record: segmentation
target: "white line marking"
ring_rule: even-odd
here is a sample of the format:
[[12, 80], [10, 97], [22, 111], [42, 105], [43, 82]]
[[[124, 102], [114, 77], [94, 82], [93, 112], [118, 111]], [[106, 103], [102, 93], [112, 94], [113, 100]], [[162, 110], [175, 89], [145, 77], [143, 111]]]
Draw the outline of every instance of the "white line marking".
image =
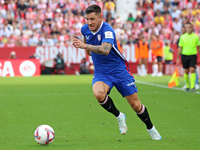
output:
[[[151, 83], [140, 81], [136, 80], [135, 84], [136, 83], [137, 84], [138, 83], [148, 85], [159, 87], [170, 89], [175, 90], [184, 91], [185, 93], [185, 89], [177, 88], [178, 87], [168, 88], [168, 86], [162, 85]], [[194, 92], [192, 93], [200, 94], [200, 92], [198, 91]]]

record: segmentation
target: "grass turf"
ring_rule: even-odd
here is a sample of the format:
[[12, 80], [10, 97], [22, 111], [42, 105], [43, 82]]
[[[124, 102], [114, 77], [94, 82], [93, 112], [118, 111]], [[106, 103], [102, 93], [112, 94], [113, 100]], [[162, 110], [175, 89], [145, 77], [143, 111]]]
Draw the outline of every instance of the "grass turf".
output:
[[[126, 150], [133, 149], [137, 150], [150, 149], [148, 150], [173, 149], [179, 150], [188, 149], [200, 149], [199, 144], [200, 140], [198, 131], [200, 122], [199, 117], [200, 95], [196, 93], [187, 92], [137, 83], [138, 90], [138, 94], [143, 104], [148, 108], [152, 121], [162, 136], [162, 141], [153, 141], [148, 134], [144, 125], [130, 107], [124, 98], [123, 99], [114, 87], [110, 95], [118, 109], [126, 114], [127, 118], [128, 132], [126, 135], [121, 135], [118, 130], [118, 126], [116, 118], [101, 108], [96, 101], [93, 95], [91, 83], [92, 81], [92, 75], [76, 76], [65, 75], [67, 76], [46, 76], [26, 78], [25, 77], [5, 78], [0, 78], [0, 136], [0, 149], [5, 150], [29, 150], [52, 149], [60, 150], [64, 149], [77, 150], [100, 150], [105, 149], [114, 150], [121, 149]], [[56, 137], [52, 144], [45, 146], [40, 146], [35, 142], [33, 133], [37, 127], [42, 124], [47, 124], [53, 127]], [[171, 76], [155, 77], [139, 77], [135, 76], [135, 80], [164, 85], [166, 86]], [[180, 78], [181, 83], [180, 88], [183, 84], [183, 78]]]

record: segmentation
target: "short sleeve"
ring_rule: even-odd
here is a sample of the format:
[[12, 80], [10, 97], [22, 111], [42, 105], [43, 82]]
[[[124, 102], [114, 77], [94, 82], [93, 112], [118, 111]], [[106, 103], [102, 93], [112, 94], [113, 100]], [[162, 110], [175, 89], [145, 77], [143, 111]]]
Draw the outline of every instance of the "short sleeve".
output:
[[183, 40], [181, 35], [178, 45], [179, 47], [183, 47]]
[[197, 36], [197, 40], [196, 43], [197, 41], [197, 46], [200, 46], [199, 36]]
[[111, 43], [113, 45], [115, 37], [115, 33], [111, 30], [105, 30], [103, 33], [102, 43], [107, 42], [107, 43]]

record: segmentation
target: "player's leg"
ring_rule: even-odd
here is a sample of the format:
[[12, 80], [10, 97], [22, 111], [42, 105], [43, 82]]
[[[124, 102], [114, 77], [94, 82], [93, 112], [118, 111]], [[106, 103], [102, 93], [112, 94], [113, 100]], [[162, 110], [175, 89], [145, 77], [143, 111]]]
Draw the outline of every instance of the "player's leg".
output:
[[142, 74], [142, 69], [141, 64], [142, 66], [142, 61], [140, 57], [138, 60], [138, 75], [141, 76]]
[[134, 93], [134, 94], [127, 96], [125, 96], [125, 97], [132, 108], [137, 114], [137, 115], [145, 124], [147, 128], [148, 133], [149, 133], [153, 140], [160, 140], [162, 139], [160, 134], [159, 133], [155, 128], [152, 123], [147, 109], [144, 105], [142, 105], [138, 97], [137, 93]]
[[196, 78], [195, 83], [195, 89], [199, 89], [200, 88], [199, 85], [199, 81], [197, 69], [195, 69]]
[[195, 82], [196, 78], [195, 69], [194, 67], [190, 67], [189, 70], [190, 74], [191, 72], [190, 82], [191, 86], [189, 87], [191, 87], [191, 91], [194, 92], [195, 90]]
[[93, 91], [94, 95], [98, 101], [101, 106], [106, 110], [116, 116], [116, 117], [119, 116], [120, 112], [119, 111], [115, 106], [112, 100], [107, 94], [110, 88], [108, 85], [101, 81], [98, 81], [94, 83], [93, 87]]
[[158, 71], [158, 67], [157, 60], [156, 56], [152, 54], [152, 68], [153, 72], [152, 72], [151, 76], [157, 76]]
[[93, 92], [100, 105], [106, 110], [116, 116], [118, 120], [120, 133], [122, 134], [126, 134], [127, 130], [127, 127], [125, 121], [126, 121], [126, 117], [125, 114], [121, 113], [115, 106], [112, 99], [106, 94], [109, 92], [110, 88], [108, 85], [101, 81], [98, 81], [93, 84]]
[[186, 91], [189, 91], [190, 87], [189, 78], [189, 68], [185, 68], [184, 75], [184, 79], [186, 86]]
[[191, 92], [195, 92], [195, 84], [196, 76], [195, 72], [197, 60], [197, 56], [196, 55], [192, 55], [191, 57], [190, 55], [189, 67], [189, 71], [191, 75], [190, 80]]
[[145, 75], [147, 75], [148, 69], [148, 58], [144, 58], [145, 71]]
[[188, 56], [184, 55], [181, 55], [182, 64], [184, 69], [185, 69], [184, 72], [184, 79], [186, 86], [186, 91], [189, 91], [190, 90], [189, 75], [189, 61]]
[[157, 56], [158, 66], [158, 76], [163, 76], [162, 69], [163, 71], [162, 58], [161, 56]]

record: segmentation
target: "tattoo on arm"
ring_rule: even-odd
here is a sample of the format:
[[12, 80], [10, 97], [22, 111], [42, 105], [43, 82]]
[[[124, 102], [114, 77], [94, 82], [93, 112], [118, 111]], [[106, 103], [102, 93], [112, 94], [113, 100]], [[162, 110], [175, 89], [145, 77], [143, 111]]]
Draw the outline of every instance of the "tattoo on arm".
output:
[[108, 55], [112, 47], [113, 46], [109, 43], [105, 43], [107, 42], [103, 43], [101, 44], [103, 45], [100, 45], [96, 46], [87, 44], [86, 46], [86, 50], [88, 50], [95, 53], [104, 55]]

